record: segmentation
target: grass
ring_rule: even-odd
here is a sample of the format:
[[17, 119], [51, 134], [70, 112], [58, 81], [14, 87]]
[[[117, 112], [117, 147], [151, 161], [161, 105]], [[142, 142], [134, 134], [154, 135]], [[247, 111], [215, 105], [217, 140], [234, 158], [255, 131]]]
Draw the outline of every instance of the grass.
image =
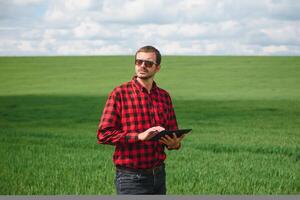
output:
[[[171, 93], [179, 124], [183, 128], [193, 128], [193, 132], [184, 139], [182, 149], [178, 151], [169, 151], [167, 161], [167, 176], [168, 194], [300, 194], [299, 172], [300, 148], [300, 57], [208, 57], [186, 56], [168, 56], [163, 59], [162, 71], [156, 76], [157, 84]], [[115, 86], [129, 80], [133, 73], [132, 56], [93, 56], [89, 57], [0, 57], [0, 155], [2, 159], [0, 163], [0, 195], [19, 195], [116, 194], [113, 183], [114, 175], [114, 167], [112, 161], [113, 147], [96, 144], [96, 132], [98, 121], [108, 94]]]

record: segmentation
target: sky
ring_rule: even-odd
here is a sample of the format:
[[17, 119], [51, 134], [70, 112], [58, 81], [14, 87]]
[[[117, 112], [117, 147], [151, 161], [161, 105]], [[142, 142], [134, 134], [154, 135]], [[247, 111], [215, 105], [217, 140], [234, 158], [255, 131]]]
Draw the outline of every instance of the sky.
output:
[[300, 1], [296, 0], [0, 0], [0, 56], [53, 55], [125, 55], [134, 54], [138, 48], [147, 45], [152, 45], [158, 48], [163, 55], [300, 55]]

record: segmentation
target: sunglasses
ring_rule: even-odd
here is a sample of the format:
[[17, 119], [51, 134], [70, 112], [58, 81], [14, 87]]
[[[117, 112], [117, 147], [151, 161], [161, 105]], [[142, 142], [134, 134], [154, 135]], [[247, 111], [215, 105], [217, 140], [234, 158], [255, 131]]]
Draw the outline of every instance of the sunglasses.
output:
[[150, 68], [155, 64], [156, 66], [157, 64], [155, 62], [146, 60], [136, 59], [135, 62], [136, 65], [141, 66], [144, 62], [145, 67]]

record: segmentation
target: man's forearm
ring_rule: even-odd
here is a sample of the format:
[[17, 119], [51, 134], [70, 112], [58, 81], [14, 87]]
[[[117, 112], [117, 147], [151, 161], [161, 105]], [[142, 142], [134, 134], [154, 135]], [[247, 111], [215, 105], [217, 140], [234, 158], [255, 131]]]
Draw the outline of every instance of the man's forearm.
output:
[[138, 141], [138, 133], [129, 133], [123, 132], [119, 130], [109, 129], [100, 129], [102, 128], [98, 129], [98, 143], [103, 144], [107, 144], [114, 145], [118, 143], [133, 143]]

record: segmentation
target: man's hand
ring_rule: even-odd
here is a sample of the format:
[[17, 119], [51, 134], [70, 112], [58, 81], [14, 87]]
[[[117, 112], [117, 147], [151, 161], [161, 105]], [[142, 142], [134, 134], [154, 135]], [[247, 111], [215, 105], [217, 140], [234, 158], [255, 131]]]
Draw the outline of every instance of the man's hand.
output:
[[156, 127], [152, 127], [143, 132], [138, 134], [138, 139], [142, 141], [145, 141], [150, 139], [160, 132], [166, 129], [160, 126], [154, 126]]
[[177, 137], [175, 133], [173, 133], [173, 137], [171, 139], [171, 137], [167, 135], [161, 138], [159, 141], [160, 142], [168, 146], [168, 148], [174, 149], [172, 148], [178, 148], [182, 139], [184, 138], [184, 135], [180, 136], [182, 137]]

